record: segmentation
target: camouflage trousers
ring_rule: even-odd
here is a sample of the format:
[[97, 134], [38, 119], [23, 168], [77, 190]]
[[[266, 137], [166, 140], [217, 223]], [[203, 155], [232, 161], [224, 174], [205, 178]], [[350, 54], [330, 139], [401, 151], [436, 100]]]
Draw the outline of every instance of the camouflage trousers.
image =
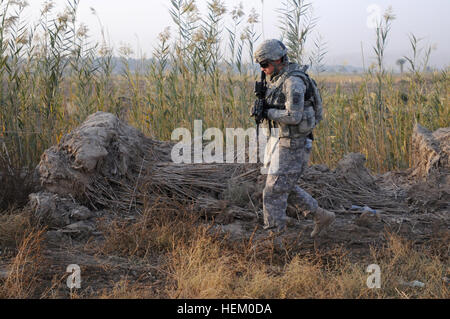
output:
[[[263, 193], [263, 201], [264, 229], [270, 229], [275, 228], [281, 231], [286, 225], [286, 210], [289, 202], [304, 212], [305, 216], [309, 213], [314, 213], [318, 207], [317, 201], [303, 189], [297, 185], [297, 183], [309, 161], [310, 147], [305, 147], [305, 139], [297, 141], [291, 140], [290, 147], [286, 147], [280, 146], [280, 152], [278, 167], [280, 168], [273, 174], [268, 173], [265, 187]], [[300, 147], [293, 147], [295, 141]]]
[[308, 193], [297, 185], [296, 184], [302, 173], [296, 173], [298, 174], [278, 175], [268, 175], [267, 178], [263, 194], [264, 229], [276, 228], [279, 230], [283, 229], [286, 225], [286, 211], [288, 203], [291, 203], [301, 209], [306, 216], [310, 212], [314, 213], [318, 207], [317, 201]]

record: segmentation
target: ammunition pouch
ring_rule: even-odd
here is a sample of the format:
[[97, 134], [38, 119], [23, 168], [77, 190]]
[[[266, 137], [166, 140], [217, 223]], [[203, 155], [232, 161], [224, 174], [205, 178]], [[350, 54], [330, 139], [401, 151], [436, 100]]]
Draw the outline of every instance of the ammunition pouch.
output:
[[282, 124], [280, 125], [281, 129], [281, 136], [283, 137], [294, 138], [305, 137], [311, 134], [311, 133], [315, 127], [316, 122], [315, 121], [315, 112], [312, 106], [304, 107], [303, 117], [299, 124], [295, 125], [290, 125]]
[[315, 127], [316, 123], [315, 117], [315, 113], [314, 109], [311, 105], [310, 107], [305, 107], [304, 110], [302, 119], [298, 126], [298, 130], [300, 134], [304, 135], [308, 135]]

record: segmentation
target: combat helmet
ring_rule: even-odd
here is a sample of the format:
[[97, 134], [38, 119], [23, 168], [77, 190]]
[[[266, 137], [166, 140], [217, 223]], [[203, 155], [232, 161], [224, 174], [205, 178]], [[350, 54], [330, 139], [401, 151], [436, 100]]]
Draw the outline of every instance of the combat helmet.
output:
[[274, 61], [282, 58], [287, 55], [287, 49], [285, 45], [280, 41], [275, 39], [270, 39], [272, 40], [267, 40], [260, 44], [256, 50], [254, 54], [254, 58], [256, 63], [260, 63], [267, 60]]

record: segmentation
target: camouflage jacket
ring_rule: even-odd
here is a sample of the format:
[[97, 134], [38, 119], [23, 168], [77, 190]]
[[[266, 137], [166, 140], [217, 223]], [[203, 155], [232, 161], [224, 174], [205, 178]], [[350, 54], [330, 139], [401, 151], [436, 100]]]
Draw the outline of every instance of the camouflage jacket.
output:
[[[300, 68], [296, 63], [289, 63], [280, 73], [269, 78], [267, 85], [266, 101], [271, 107], [268, 112], [268, 117], [271, 122], [271, 127], [275, 128], [279, 128], [280, 137], [294, 138], [307, 136], [314, 128], [317, 122], [321, 120], [322, 108], [322, 103], [316, 87], [313, 87], [316, 91], [308, 101], [305, 101], [305, 95], [309, 81], [305, 74], [306, 68]], [[269, 125], [266, 120], [264, 127], [268, 128]], [[316, 98], [316, 104], [310, 99]]]

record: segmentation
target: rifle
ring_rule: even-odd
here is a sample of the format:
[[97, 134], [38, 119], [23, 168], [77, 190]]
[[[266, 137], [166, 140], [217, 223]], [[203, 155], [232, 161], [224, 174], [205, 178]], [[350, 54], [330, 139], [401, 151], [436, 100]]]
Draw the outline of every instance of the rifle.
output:
[[265, 97], [267, 90], [266, 74], [262, 71], [261, 74], [261, 81], [255, 83], [255, 87], [254, 92], [257, 98], [257, 99], [254, 104], [252, 111], [251, 117], [254, 117], [257, 127], [257, 138], [259, 135], [259, 126], [265, 118], [264, 114], [264, 110], [268, 108], [268, 106], [265, 100]]

